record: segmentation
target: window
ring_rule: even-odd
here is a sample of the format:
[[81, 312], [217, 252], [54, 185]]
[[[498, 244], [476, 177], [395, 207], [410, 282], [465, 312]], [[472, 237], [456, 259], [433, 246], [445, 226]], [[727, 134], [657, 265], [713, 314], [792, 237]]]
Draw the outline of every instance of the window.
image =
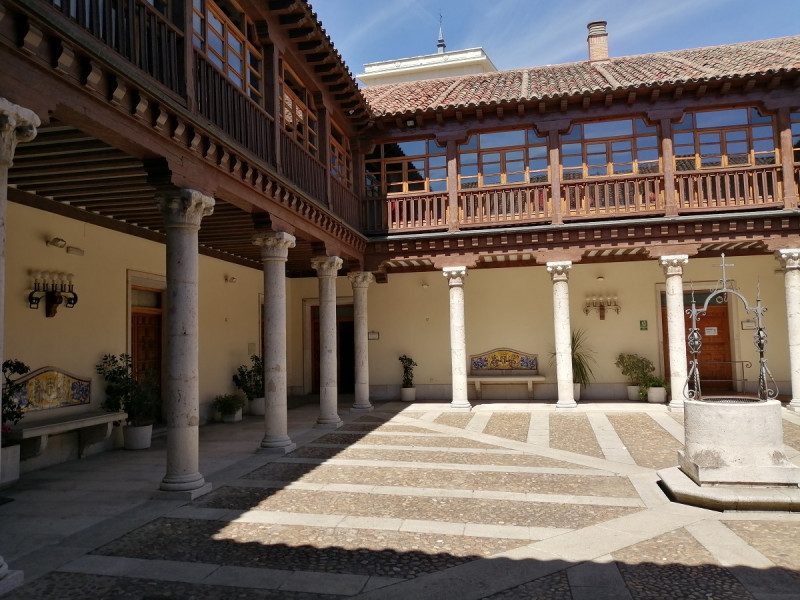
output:
[[279, 65], [280, 77], [280, 122], [284, 129], [310, 154], [315, 157], [319, 156], [318, 145], [318, 119], [316, 111], [311, 104], [308, 92], [291, 69], [281, 60]]
[[796, 110], [790, 113], [790, 118], [792, 138], [792, 146], [794, 150], [794, 157], [793, 159], [796, 164], [800, 163], [800, 110]]
[[658, 139], [655, 126], [649, 126], [641, 119], [624, 119], [620, 120], [574, 124], [569, 132], [561, 137], [561, 156], [563, 179], [567, 180], [620, 175], [655, 173], [659, 171]]
[[512, 130], [508, 131], [475, 134], [464, 144], [459, 147], [459, 182], [462, 189], [496, 185], [544, 182], [548, 181], [548, 164], [547, 139], [538, 136], [533, 130]]
[[380, 144], [365, 158], [365, 191], [367, 196], [375, 197], [387, 194], [408, 192], [445, 191], [447, 187], [447, 169], [445, 149], [438, 146], [434, 140], [415, 140], [403, 142]]
[[762, 116], [756, 108], [738, 108], [724, 110], [687, 113], [680, 123], [673, 126], [673, 138], [676, 170], [681, 171], [749, 165], [775, 164], [775, 153], [774, 130], [771, 116]]
[[331, 172], [332, 176], [350, 190], [352, 182], [352, 156], [348, 139], [344, 134], [335, 124], [331, 124], [330, 152]]
[[263, 55], [250, 40], [255, 37], [253, 25], [236, 5], [227, 0], [216, 3], [211, 0], [193, 0], [193, 41], [195, 46], [204, 53], [210, 62], [224, 73], [231, 82], [246, 93], [253, 100], [260, 102], [263, 93], [261, 67], [263, 60]]

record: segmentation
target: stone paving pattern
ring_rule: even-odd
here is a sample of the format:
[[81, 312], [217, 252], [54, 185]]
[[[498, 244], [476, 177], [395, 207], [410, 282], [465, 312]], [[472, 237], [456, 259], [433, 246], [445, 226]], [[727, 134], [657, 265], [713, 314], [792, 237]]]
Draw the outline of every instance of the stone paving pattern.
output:
[[[287, 456], [253, 453], [263, 435], [263, 420], [255, 417], [234, 425], [201, 427], [201, 456], [212, 466], [213, 492], [189, 502], [150, 497], [163, 471], [163, 438], [149, 451], [109, 453], [24, 475], [18, 484], [0, 493], [13, 501], [0, 505], [0, 551], [13, 569], [25, 569], [26, 583], [2, 599], [242, 599], [331, 600], [339, 598], [465, 600], [475, 599], [620, 600], [690, 599], [705, 600], [800, 600], [800, 513], [722, 513], [670, 503], [658, 486], [655, 470], [677, 464], [678, 439], [683, 415], [648, 404], [583, 405], [569, 414], [536, 404], [492, 411], [490, 404], [470, 413], [450, 413], [446, 405], [385, 403], [368, 414], [351, 414], [339, 407], [345, 424], [335, 432], [313, 429], [316, 406], [290, 410], [290, 434], [299, 447]], [[785, 444], [800, 452], [800, 417], [784, 416]]]

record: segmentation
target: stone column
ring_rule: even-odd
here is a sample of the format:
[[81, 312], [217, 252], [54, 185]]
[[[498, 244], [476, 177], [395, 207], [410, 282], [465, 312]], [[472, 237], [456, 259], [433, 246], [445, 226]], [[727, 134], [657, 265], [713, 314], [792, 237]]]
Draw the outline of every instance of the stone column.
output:
[[465, 320], [464, 293], [463, 284], [468, 271], [465, 266], [443, 267], [443, 276], [448, 279], [449, 288], [450, 320], [451, 369], [452, 375], [452, 394], [451, 409], [459, 411], [468, 411], [472, 408], [468, 398], [467, 382]]
[[352, 285], [354, 300], [354, 335], [355, 357], [355, 401], [350, 412], [367, 412], [373, 410], [369, 397], [369, 361], [368, 338], [368, 316], [367, 295], [368, 287], [374, 280], [373, 273], [366, 271], [349, 273], [348, 277]]
[[343, 424], [338, 414], [337, 348], [336, 293], [336, 279], [338, 270], [342, 267], [343, 262], [341, 258], [334, 256], [325, 256], [312, 259], [312, 266], [317, 272], [319, 283], [320, 313], [320, 415], [316, 423], [316, 428], [333, 429], [337, 428]]
[[[4, 318], [6, 221], [8, 186], [8, 171], [12, 165], [17, 143], [33, 140], [37, 133], [37, 128], [41, 124], [39, 118], [34, 112], [14, 104], [0, 96], [0, 365], [4, 359]], [[0, 595], [22, 584], [23, 580], [23, 571], [11, 571], [1, 555], [0, 557]]]
[[795, 412], [800, 412], [800, 249], [782, 249], [775, 252], [776, 257], [781, 263], [785, 271], [785, 294], [787, 310], [787, 319], [791, 389], [792, 397], [787, 408]]
[[159, 202], [166, 226], [167, 283], [166, 338], [166, 371], [164, 379], [164, 398], [166, 406], [167, 436], [167, 472], [160, 486], [161, 490], [171, 492], [186, 492], [193, 498], [208, 492], [211, 488], [199, 471], [199, 430], [198, 315], [198, 233], [202, 218], [213, 213], [214, 199], [195, 190], [183, 189], [173, 194], [160, 196]]
[[285, 232], [266, 232], [254, 235], [253, 243], [260, 247], [264, 273], [264, 322], [263, 327], [264, 351], [265, 433], [260, 445], [261, 450], [278, 453], [288, 453], [297, 448], [288, 435], [287, 361], [286, 352], [287, 327], [286, 304], [286, 283], [285, 268], [289, 249], [295, 246], [295, 237]]
[[684, 406], [684, 387], [687, 382], [688, 373], [687, 368], [686, 333], [684, 314], [683, 283], [682, 277], [683, 268], [688, 262], [688, 255], [660, 256], [659, 263], [664, 271], [666, 279], [666, 294], [667, 322], [671, 396], [669, 408], [675, 410], [682, 410]]
[[558, 399], [556, 409], [573, 408], [577, 406], [574, 395], [571, 342], [568, 278], [572, 265], [571, 261], [546, 262], [546, 267], [551, 276], [553, 284], [554, 330]]

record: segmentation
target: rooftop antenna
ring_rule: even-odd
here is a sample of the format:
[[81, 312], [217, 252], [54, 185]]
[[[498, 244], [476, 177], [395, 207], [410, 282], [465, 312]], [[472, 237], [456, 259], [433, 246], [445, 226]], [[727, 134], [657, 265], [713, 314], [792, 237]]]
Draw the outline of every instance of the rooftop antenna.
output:
[[444, 54], [446, 46], [443, 36], [442, 23], [443, 17], [440, 9], [439, 14], [439, 21], [440, 25], [439, 32], [439, 36], [437, 44], [437, 49], [438, 54]]

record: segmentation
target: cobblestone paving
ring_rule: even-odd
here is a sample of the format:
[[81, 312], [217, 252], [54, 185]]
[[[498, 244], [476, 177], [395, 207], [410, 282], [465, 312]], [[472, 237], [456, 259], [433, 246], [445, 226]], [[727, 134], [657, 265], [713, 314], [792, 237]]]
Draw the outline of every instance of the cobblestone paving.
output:
[[436, 418], [435, 422], [441, 424], [464, 429], [466, 426], [472, 419], [474, 415], [471, 413], [443, 413]]
[[371, 432], [378, 431], [384, 433], [388, 432], [401, 433], [431, 433], [426, 429], [408, 425], [386, 424], [379, 425], [378, 423], [369, 424], [364, 423], [345, 424], [340, 431], [345, 432]]
[[683, 448], [682, 444], [666, 431], [647, 414], [608, 414], [607, 417], [630, 454], [638, 465], [654, 469], [660, 469], [678, 465], [677, 451]]
[[439, 436], [428, 431], [423, 431], [426, 435], [422, 436], [402, 435], [380, 435], [337, 433], [327, 434], [317, 439], [317, 443], [326, 444], [332, 444], [351, 445], [363, 441], [375, 445], [407, 446], [414, 447], [453, 447], [495, 449], [499, 447], [493, 445], [473, 440], [457, 437]]
[[574, 475], [543, 473], [489, 472], [436, 470], [396, 467], [391, 468], [332, 465], [290, 464], [275, 462], [258, 469], [247, 476], [248, 479], [261, 479], [271, 481], [293, 481], [300, 480], [312, 483], [346, 483], [366, 485], [424, 487], [460, 489], [473, 489], [550, 494], [626, 497], [637, 497], [635, 490], [627, 478], [611, 476]]
[[600, 458], [604, 457], [587, 417], [583, 414], [570, 415], [550, 414], [550, 447]]
[[467, 537], [420, 533], [247, 523], [224, 523], [183, 519], [162, 518], [148, 524], [97, 550], [94, 554], [147, 559], [159, 559], [247, 567], [406, 578], [412, 578], [455, 566], [523, 545], [524, 541]]
[[422, 463], [429, 462], [440, 463], [484, 465], [522, 466], [556, 468], [575, 468], [574, 464], [532, 454], [483, 454], [467, 452], [442, 452], [422, 450], [385, 450], [370, 448], [333, 448], [308, 446], [299, 448], [287, 456], [293, 458], [312, 458], [319, 459], [334, 458], [356, 460], [390, 460], [404, 462], [415, 462]]
[[694, 599], [735, 600], [753, 600], [752, 596], [730, 572], [719, 565], [713, 556], [692, 536], [683, 528], [623, 549], [612, 554], [634, 600]]
[[783, 431], [784, 443], [796, 450], [800, 451], [800, 426], [783, 419]]
[[493, 413], [483, 432], [486, 434], [524, 442], [527, 438], [530, 421], [530, 414], [525, 413], [521, 414], [509, 413]]
[[563, 571], [553, 574], [484, 598], [483, 600], [558, 600], [573, 600], [566, 572]]
[[725, 525], [750, 545], [758, 550], [775, 564], [788, 570], [798, 581], [798, 590], [800, 590], [800, 553], [798, 553], [797, 546], [800, 539], [800, 522], [759, 521], [724, 521]]
[[26, 585], [9, 595], [3, 596], [3, 600], [39, 600], [43, 599], [62, 600], [216, 600], [224, 599], [231, 600], [340, 600], [341, 596], [300, 592], [240, 588], [132, 578], [121, 579], [117, 577], [55, 572]]
[[520, 501], [465, 498], [433, 497], [378, 494], [226, 487], [212, 492], [212, 496], [200, 503], [203, 507], [245, 510], [280, 511], [321, 514], [340, 514], [382, 518], [415, 519], [461, 523], [567, 528], [583, 527], [635, 512], [640, 509], [634, 508]]

